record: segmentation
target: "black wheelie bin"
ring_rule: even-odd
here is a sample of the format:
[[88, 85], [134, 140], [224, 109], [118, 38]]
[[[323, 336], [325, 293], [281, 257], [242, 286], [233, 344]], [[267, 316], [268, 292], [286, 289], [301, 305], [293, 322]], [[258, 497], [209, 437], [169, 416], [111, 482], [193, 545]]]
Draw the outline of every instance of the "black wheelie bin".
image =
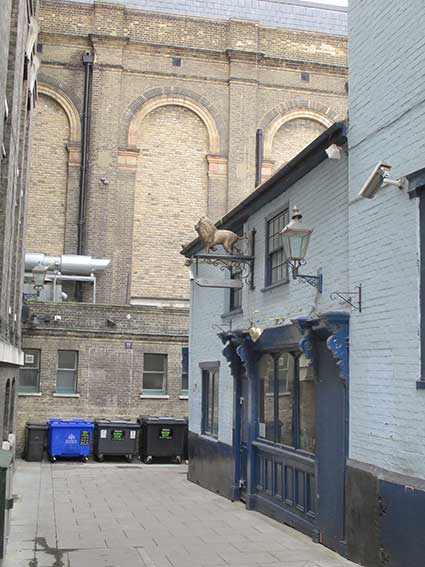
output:
[[48, 425], [45, 421], [44, 423], [27, 422], [26, 428], [24, 456], [27, 461], [40, 462], [43, 460], [44, 453], [47, 449], [48, 433]]
[[138, 420], [140, 424], [140, 455], [142, 460], [146, 463], [151, 463], [154, 458], [161, 458], [174, 459], [177, 463], [181, 463], [185, 452], [185, 441], [187, 426], [187, 421], [185, 418], [148, 416], [140, 416]]
[[94, 440], [94, 455], [99, 461], [103, 461], [105, 456], [122, 456], [126, 458], [128, 462], [131, 462], [134, 456], [138, 454], [138, 439], [139, 425], [138, 423], [125, 420], [111, 420], [103, 419], [95, 421]]

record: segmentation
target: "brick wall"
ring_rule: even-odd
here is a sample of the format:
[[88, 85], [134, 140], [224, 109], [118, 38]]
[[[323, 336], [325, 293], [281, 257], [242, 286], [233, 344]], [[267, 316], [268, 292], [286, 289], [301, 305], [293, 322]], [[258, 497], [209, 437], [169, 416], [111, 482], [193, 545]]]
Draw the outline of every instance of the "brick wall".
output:
[[[403, 4], [392, 2], [381, 5], [356, 1], [351, 2], [350, 135], [350, 288], [362, 282], [364, 289], [364, 308], [362, 314], [354, 314], [351, 323], [352, 350], [351, 354], [351, 454], [354, 459], [404, 474], [425, 478], [425, 436], [422, 425], [425, 419], [425, 408], [422, 390], [416, 391], [415, 383], [419, 376], [418, 250], [418, 200], [410, 200], [405, 193], [392, 188], [380, 190], [373, 200], [356, 200], [357, 193], [377, 163], [383, 159], [393, 166], [390, 177], [397, 178], [424, 167], [423, 91], [425, 80], [421, 71], [425, 56], [425, 42], [420, 30], [411, 23], [425, 18], [425, 6], [419, 1]], [[373, 24], [378, 18], [381, 24], [377, 29]]]

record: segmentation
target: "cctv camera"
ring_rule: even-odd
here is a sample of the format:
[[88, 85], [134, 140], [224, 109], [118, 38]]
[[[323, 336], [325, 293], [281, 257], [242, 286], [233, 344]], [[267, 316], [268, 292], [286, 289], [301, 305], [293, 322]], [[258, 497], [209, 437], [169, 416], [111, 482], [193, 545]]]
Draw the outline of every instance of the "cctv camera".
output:
[[384, 180], [388, 176], [388, 172], [392, 169], [390, 165], [382, 161], [377, 164], [377, 165], [363, 186], [358, 195], [361, 197], [370, 199], [373, 198], [381, 186]]

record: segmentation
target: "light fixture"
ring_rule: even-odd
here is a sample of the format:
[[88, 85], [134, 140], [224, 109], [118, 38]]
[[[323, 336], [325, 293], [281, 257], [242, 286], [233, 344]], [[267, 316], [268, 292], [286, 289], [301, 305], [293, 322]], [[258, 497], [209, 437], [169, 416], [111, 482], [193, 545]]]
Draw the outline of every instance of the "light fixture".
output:
[[324, 149], [329, 159], [338, 160], [340, 160], [342, 155], [342, 151], [340, 147], [336, 144], [331, 144], [328, 148]]
[[254, 343], [259, 339], [263, 332], [263, 329], [260, 328], [255, 325], [255, 322], [251, 321], [248, 329], [248, 333]]
[[308, 247], [311, 234], [314, 230], [304, 227], [301, 220], [302, 216], [298, 208], [294, 207], [291, 221], [284, 227], [280, 233], [282, 240], [283, 247], [287, 260], [289, 266], [291, 267], [293, 279], [302, 279], [314, 287], [316, 287], [320, 293], [322, 293], [323, 281], [322, 273], [316, 276], [301, 274], [299, 272], [299, 267], [305, 263], [305, 257]]
[[32, 275], [32, 280], [34, 288], [36, 291], [38, 297], [42, 288], [43, 290], [46, 274], [48, 267], [43, 265], [39, 262], [31, 269]]

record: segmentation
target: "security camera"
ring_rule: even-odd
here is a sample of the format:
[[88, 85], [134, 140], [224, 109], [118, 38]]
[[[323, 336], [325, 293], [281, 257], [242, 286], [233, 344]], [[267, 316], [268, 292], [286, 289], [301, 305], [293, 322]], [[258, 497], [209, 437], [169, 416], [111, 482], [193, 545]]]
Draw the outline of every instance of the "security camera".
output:
[[340, 147], [336, 144], [331, 144], [328, 148], [324, 149], [329, 159], [331, 159], [340, 160], [341, 158], [342, 152]]
[[382, 161], [380, 161], [375, 168], [361, 189], [358, 195], [359, 197], [366, 198], [370, 199], [374, 197], [377, 192], [381, 187], [385, 179], [388, 178], [389, 172], [391, 169], [390, 165]]

